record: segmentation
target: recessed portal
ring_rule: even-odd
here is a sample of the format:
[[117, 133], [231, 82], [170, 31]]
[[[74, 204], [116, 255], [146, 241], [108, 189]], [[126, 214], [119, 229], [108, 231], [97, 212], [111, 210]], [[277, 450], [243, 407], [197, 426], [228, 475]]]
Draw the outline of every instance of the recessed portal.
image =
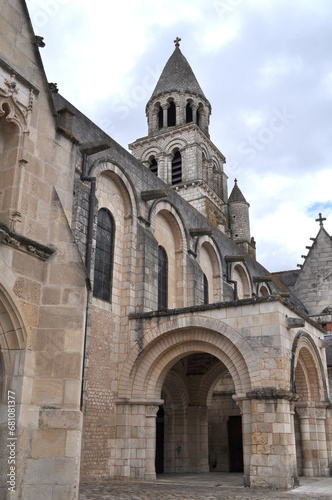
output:
[[165, 404], [159, 408], [156, 421], [156, 473], [176, 473], [235, 472], [243, 471], [242, 430], [240, 411], [232, 397], [235, 392], [232, 377], [224, 364], [217, 358], [209, 354], [201, 352], [186, 356], [176, 363], [170, 370], [165, 379], [161, 396]]

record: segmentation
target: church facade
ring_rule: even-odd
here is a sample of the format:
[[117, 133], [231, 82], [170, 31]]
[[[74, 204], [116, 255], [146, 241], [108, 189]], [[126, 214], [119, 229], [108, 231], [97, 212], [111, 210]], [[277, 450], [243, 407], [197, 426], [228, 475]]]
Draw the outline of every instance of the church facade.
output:
[[224, 156], [209, 138], [210, 105], [180, 47], [178, 38], [146, 108], [148, 134], [132, 143], [130, 154], [57, 92], [57, 86], [47, 82], [39, 51], [44, 41], [33, 32], [24, 0], [2, 1], [2, 30], [0, 62], [0, 275], [1, 493], [4, 498], [77, 500], [79, 482], [106, 479], [155, 479], [161, 473], [243, 472], [244, 484], [256, 488], [290, 489], [297, 485], [300, 476], [329, 476], [332, 466], [332, 423], [330, 393], [332, 361], [330, 353], [332, 322], [332, 241], [319, 214], [319, 229], [301, 269], [270, 274], [256, 259], [256, 244], [250, 232], [249, 206], [236, 180], [229, 196]]

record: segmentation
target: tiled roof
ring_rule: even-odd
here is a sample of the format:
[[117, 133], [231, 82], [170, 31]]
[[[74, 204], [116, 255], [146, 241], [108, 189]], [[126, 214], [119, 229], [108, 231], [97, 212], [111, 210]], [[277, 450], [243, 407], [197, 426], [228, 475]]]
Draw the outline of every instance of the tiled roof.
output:
[[164, 92], [181, 91], [199, 94], [206, 99], [202, 90], [193, 72], [191, 67], [179, 48], [180, 47], [176, 47], [173, 53], [167, 62], [164, 68], [156, 86], [152, 94], [151, 99]]
[[232, 191], [229, 197], [228, 201], [231, 202], [242, 202], [247, 203], [247, 202], [242, 192], [238, 186], [237, 184], [237, 180], [235, 178], [235, 183]]

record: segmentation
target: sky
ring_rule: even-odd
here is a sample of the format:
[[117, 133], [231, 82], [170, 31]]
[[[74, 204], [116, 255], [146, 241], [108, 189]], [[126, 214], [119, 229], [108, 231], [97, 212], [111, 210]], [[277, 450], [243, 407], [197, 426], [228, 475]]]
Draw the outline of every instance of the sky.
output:
[[332, 122], [331, 118], [332, 78], [331, 50], [332, 46], [332, 2], [328, 0], [173, 0], [121, 0], [26, 0], [36, 35], [44, 37], [45, 47], [40, 49], [48, 81], [57, 83], [60, 93], [124, 147], [147, 134], [145, 108], [163, 68], [174, 49], [173, 39], [181, 37], [180, 49], [190, 64], [212, 108], [210, 135], [212, 141], [226, 157], [225, 171], [229, 177], [229, 194], [237, 177], [238, 184], [250, 206], [251, 233], [257, 244], [257, 258], [270, 272], [293, 269], [304, 262], [301, 256], [307, 253], [306, 247], [319, 230], [317, 219], [320, 212], [325, 216], [324, 227], [332, 236]]

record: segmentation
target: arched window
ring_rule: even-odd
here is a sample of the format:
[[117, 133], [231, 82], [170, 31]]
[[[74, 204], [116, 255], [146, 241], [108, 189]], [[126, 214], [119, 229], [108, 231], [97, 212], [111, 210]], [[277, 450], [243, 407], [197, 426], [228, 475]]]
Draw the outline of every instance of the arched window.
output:
[[163, 110], [161, 106], [159, 107], [158, 116], [158, 123], [159, 129], [163, 128]]
[[149, 170], [157, 176], [158, 174], [158, 167], [156, 159], [154, 157], [150, 159], [150, 161]]
[[178, 184], [182, 182], [182, 160], [181, 155], [179, 151], [176, 151], [173, 157], [172, 164], [172, 185]]
[[168, 305], [168, 259], [166, 251], [163, 246], [158, 246], [158, 308], [159, 310], [163, 309], [167, 309]]
[[208, 280], [205, 274], [203, 272], [203, 291], [204, 305], [205, 305], [209, 303], [209, 289]]
[[198, 108], [196, 114], [196, 123], [199, 127], [200, 125], [200, 120], [201, 116], [200, 113], [200, 108]]
[[186, 123], [189, 123], [193, 121], [193, 115], [192, 108], [190, 103], [187, 103], [186, 108]]
[[96, 297], [106, 301], [111, 301], [111, 292], [113, 268], [114, 247], [115, 227], [114, 219], [108, 209], [101, 208], [98, 213], [96, 247], [95, 259], [94, 282], [93, 295]]
[[168, 127], [175, 126], [176, 124], [176, 109], [174, 101], [171, 101], [168, 108], [167, 113], [167, 125]]

